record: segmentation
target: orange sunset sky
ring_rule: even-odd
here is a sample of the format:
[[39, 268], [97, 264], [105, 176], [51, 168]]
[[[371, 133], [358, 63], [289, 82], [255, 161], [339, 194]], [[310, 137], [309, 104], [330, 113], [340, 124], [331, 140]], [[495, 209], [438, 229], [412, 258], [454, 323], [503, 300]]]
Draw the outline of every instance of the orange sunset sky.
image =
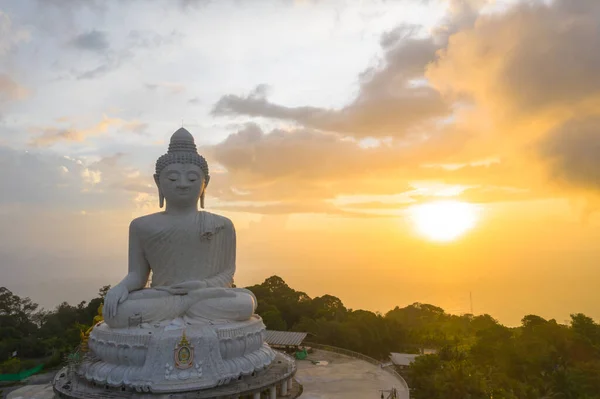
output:
[[230, 217], [238, 230], [237, 286], [251, 285], [277, 273], [292, 287], [313, 296], [335, 294], [349, 307], [383, 312], [415, 302], [431, 303], [453, 313], [469, 313], [472, 292], [474, 314], [489, 313], [506, 325], [517, 325], [526, 313], [563, 322], [578, 311], [600, 320], [600, 215], [600, 2], [596, 0], [563, 0], [295, 1], [289, 0], [167, 1], [0, 0], [0, 284], [47, 307], [91, 299], [102, 285], [117, 283], [127, 271], [127, 226], [133, 217], [158, 211], [157, 191], [152, 179], [155, 159], [165, 152], [170, 135], [183, 124], [195, 137], [201, 153], [208, 159], [212, 177], [206, 197], [206, 210]]

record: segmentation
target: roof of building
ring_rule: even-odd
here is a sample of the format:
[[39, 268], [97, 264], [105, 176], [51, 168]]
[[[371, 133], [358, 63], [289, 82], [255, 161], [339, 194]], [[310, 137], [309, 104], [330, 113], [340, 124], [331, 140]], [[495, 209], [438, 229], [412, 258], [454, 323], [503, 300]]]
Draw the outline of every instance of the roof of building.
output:
[[269, 345], [292, 346], [296, 346], [300, 345], [307, 335], [307, 333], [301, 332], [296, 332], [278, 331], [266, 330], [266, 341]]
[[394, 365], [403, 366], [407, 366], [411, 364], [415, 359], [417, 357], [421, 355], [417, 354], [395, 353], [390, 353], [390, 358], [392, 362]]

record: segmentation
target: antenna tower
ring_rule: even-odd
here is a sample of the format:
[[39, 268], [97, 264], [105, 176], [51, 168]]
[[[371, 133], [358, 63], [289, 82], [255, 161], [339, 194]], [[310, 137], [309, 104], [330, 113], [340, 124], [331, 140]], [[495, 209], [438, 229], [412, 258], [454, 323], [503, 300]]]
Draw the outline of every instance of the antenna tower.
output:
[[470, 311], [471, 315], [474, 315], [473, 310], [473, 306], [472, 293], [470, 290]]

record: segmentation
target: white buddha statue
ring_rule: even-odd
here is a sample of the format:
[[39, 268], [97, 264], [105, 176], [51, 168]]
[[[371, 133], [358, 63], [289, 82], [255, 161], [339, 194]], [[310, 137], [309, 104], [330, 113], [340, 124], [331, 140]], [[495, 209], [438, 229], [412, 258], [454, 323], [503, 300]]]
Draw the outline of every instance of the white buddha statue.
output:
[[[265, 342], [265, 326], [260, 317], [254, 314], [256, 299], [250, 291], [232, 287], [236, 264], [236, 237], [233, 224], [229, 219], [198, 209], [198, 201], [204, 206], [204, 194], [210, 178], [206, 160], [198, 154], [191, 134], [182, 127], [172, 135], [168, 152], [157, 160], [154, 178], [158, 188], [161, 208], [167, 203], [164, 211], [137, 218], [131, 222], [129, 234], [129, 264], [127, 276], [107, 293], [103, 310], [104, 322], [96, 324], [91, 331], [87, 343], [89, 349], [77, 370], [77, 374], [89, 382], [103, 386], [147, 392], [165, 393], [197, 390], [220, 386], [263, 371], [271, 364], [276, 354]], [[145, 288], [151, 271], [152, 275], [151, 288]]]
[[[168, 152], [157, 160], [154, 178], [158, 187], [161, 209], [166, 201], [165, 211], [137, 218], [131, 222], [129, 230], [129, 247], [128, 274], [121, 282], [109, 290], [105, 298], [104, 313], [105, 323], [112, 328], [130, 327], [133, 320], [151, 324], [176, 321], [188, 325], [219, 322], [248, 320], [254, 313], [256, 302], [254, 295], [246, 289], [231, 288], [236, 267], [236, 236], [233, 223], [227, 218], [198, 209], [198, 199], [204, 209], [204, 194], [210, 179], [207, 162], [197, 151], [193, 136], [182, 127], [172, 135]], [[144, 288], [152, 271], [152, 288]]]

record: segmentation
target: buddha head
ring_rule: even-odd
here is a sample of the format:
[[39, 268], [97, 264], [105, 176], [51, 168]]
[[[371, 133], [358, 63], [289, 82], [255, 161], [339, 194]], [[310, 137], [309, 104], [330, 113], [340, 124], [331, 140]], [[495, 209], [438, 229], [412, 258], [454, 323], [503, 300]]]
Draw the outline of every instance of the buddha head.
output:
[[159, 192], [159, 204], [162, 209], [166, 198], [167, 203], [176, 206], [188, 206], [195, 203], [200, 199], [201, 207], [204, 208], [204, 200], [205, 190], [210, 178], [207, 161], [197, 151], [193, 136], [185, 128], [180, 128], [171, 137], [167, 153], [158, 158], [154, 176]]

